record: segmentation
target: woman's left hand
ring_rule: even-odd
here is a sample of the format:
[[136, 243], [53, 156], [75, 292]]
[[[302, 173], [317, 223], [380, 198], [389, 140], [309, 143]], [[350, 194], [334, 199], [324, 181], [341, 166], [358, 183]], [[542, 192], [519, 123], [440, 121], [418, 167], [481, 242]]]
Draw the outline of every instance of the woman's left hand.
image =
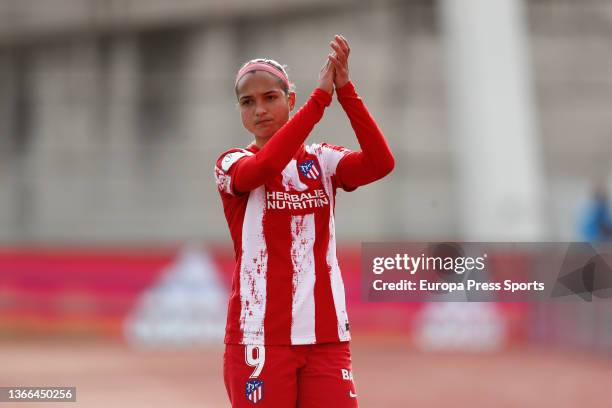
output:
[[334, 84], [336, 88], [340, 88], [347, 84], [350, 80], [349, 76], [348, 57], [350, 52], [350, 48], [346, 39], [341, 35], [335, 35], [334, 40], [329, 43], [334, 52], [330, 58], [334, 64], [335, 70], [335, 75]]

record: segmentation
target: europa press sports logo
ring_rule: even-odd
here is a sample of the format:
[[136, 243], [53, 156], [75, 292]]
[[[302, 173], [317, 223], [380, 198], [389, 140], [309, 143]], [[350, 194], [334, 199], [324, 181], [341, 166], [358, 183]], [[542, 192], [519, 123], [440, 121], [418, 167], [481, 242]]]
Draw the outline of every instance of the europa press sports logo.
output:
[[253, 403], [257, 403], [263, 399], [263, 386], [264, 382], [261, 380], [248, 380], [246, 383], [246, 398]]
[[315, 163], [314, 160], [306, 160], [298, 165], [300, 171], [303, 176], [307, 178], [312, 180], [316, 180], [319, 176], [320, 172]]

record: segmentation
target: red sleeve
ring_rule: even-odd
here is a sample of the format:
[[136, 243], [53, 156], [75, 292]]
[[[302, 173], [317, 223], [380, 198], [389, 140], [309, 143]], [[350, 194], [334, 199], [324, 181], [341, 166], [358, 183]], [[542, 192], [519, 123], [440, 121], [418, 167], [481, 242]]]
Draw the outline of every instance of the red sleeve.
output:
[[392, 154], [383, 134], [370, 114], [362, 100], [358, 95], [353, 84], [350, 82], [337, 90], [338, 99], [346, 113], [355, 132], [361, 151], [349, 153], [339, 161], [336, 171], [336, 177], [339, 185], [348, 190], [370, 183], [383, 177], [392, 171], [394, 167], [394, 159]]
[[317, 87], [313, 92], [308, 100], [290, 120], [274, 134], [261, 150], [253, 155], [245, 156], [235, 163], [232, 178], [232, 187], [235, 192], [248, 192], [260, 186], [282, 171], [290, 161], [318, 122], [322, 117], [324, 110], [331, 102], [331, 95]]

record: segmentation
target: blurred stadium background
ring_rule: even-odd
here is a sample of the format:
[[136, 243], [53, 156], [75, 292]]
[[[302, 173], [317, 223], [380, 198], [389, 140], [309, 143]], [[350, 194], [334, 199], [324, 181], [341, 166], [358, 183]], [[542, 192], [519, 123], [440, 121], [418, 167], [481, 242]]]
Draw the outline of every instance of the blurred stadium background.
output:
[[[363, 407], [434, 407], [450, 403], [465, 407], [611, 406], [603, 394], [612, 379], [612, 309], [606, 303], [510, 304], [368, 304], [359, 293], [359, 244], [369, 241], [575, 241], [584, 239], [579, 226], [596, 187], [611, 190], [612, 150], [612, 0], [377, 0], [272, 0], [246, 1], [230, 0], [0, 0], [0, 386], [75, 385], [80, 406], [227, 406], [221, 373], [225, 305], [233, 263], [229, 235], [211, 173], [215, 159], [225, 149], [250, 142], [241, 125], [233, 93], [233, 73], [249, 58], [268, 56], [288, 65], [301, 105], [312, 90], [333, 33], [343, 33], [351, 42], [351, 77], [389, 140], [396, 157], [396, 171], [383, 182], [338, 197], [337, 214], [340, 262], [345, 278], [353, 335], [355, 378]], [[337, 104], [332, 106], [310, 139], [358, 147], [345, 116]]]

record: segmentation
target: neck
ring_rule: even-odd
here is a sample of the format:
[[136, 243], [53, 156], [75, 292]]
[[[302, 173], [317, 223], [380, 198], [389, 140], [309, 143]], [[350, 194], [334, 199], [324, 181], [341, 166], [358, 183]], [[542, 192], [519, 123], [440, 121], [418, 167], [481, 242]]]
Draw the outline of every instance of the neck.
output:
[[254, 144], [260, 149], [266, 144], [269, 139], [270, 138], [265, 138], [257, 137], [256, 135]]

